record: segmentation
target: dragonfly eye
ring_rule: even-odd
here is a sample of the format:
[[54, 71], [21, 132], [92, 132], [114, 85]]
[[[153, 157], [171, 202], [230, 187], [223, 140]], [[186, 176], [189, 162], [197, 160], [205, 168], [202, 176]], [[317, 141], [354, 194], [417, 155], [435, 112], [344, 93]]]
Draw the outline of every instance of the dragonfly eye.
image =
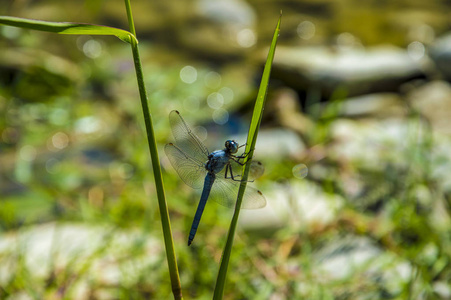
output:
[[228, 140], [225, 142], [225, 146], [227, 150], [231, 153], [235, 153], [238, 152], [238, 147], [239, 149], [238, 143], [233, 140]]

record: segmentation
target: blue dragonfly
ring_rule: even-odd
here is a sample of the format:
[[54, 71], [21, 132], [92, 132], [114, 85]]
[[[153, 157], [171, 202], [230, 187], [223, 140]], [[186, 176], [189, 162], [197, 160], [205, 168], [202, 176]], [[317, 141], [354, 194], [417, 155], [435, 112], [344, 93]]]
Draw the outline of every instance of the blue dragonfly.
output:
[[[239, 179], [243, 164], [239, 161], [246, 156], [239, 156], [235, 155], [242, 146], [233, 140], [226, 140], [224, 149], [215, 151], [210, 153], [206, 147], [185, 122], [178, 111], [174, 110], [169, 113], [169, 119], [172, 131], [175, 138], [175, 143], [170, 143], [165, 145], [165, 152], [171, 164], [174, 168], [185, 184], [195, 189], [199, 189], [203, 188], [201, 196], [189, 235], [188, 246], [191, 245], [196, 233], [203, 212], [208, 199], [211, 199], [220, 204], [226, 207], [233, 208], [235, 205], [239, 187], [241, 181]], [[242, 208], [249, 209], [263, 208], [266, 204], [266, 199], [260, 191], [252, 187], [247, 186], [243, 199]], [[264, 169], [261, 162], [251, 161], [250, 178], [256, 178], [262, 175]]]

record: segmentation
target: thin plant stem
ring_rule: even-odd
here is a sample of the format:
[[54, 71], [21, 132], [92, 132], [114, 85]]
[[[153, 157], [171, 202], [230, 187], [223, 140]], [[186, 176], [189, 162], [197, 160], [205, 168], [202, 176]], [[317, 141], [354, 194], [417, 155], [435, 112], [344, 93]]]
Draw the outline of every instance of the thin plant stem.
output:
[[279, 33], [282, 14], [282, 11], [276, 27], [271, 45], [265, 65], [261, 81], [259, 90], [255, 104], [247, 140], [245, 152], [247, 155], [244, 160], [245, 165], [243, 173], [234, 213], [228, 233], [225, 247], [222, 256], [213, 297], [213, 299], [222, 299], [224, 294], [225, 282], [233, 244], [234, 237], [236, 230], [238, 219], [250, 169], [250, 164], [245, 163], [252, 159], [253, 154], [255, 147], [257, 136], [263, 113], [268, 87], [272, 63], [275, 54], [275, 50]]
[[[175, 299], [183, 299], [182, 295], [181, 286], [175, 253], [169, 216], [163, 185], [163, 181], [160, 163], [157, 149], [157, 145], [154, 132], [152, 118], [148, 105], [147, 96], [138, 46], [136, 40], [133, 40], [131, 44], [139, 91], [143, 113], [149, 147], [157, 194], [159, 209], [160, 213], [169, 271], [170, 275], [172, 290]], [[131, 8], [129, 0], [125, 0], [127, 14], [131, 32], [134, 32], [134, 28]]]
[[62, 34], [81, 35], [113, 35], [125, 42], [131, 45], [132, 52], [143, 113], [152, 164], [162, 225], [165, 246], [173, 294], [175, 299], [182, 299], [181, 287], [173, 242], [168, 210], [165, 198], [161, 169], [151, 115], [149, 109], [142, 68], [138, 46], [138, 42], [135, 36], [135, 29], [129, 0], [125, 0], [127, 15], [130, 28], [130, 32], [116, 28], [105, 26], [90, 24], [63, 22], [51, 22], [13, 17], [5, 16], [0, 16], [0, 25], [4, 25]]

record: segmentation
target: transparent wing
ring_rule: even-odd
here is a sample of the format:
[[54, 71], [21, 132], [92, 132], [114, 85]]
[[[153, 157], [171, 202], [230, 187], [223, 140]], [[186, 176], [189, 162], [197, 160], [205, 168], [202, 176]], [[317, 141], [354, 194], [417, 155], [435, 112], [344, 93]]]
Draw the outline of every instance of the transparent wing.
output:
[[203, 163], [195, 159], [188, 155], [178, 147], [171, 143], [165, 145], [165, 152], [171, 164], [176, 171], [180, 177], [187, 185], [193, 187], [191, 188], [199, 189], [203, 187], [204, 180], [205, 174], [205, 168]]
[[[230, 178], [225, 178], [225, 169], [217, 174], [216, 175], [216, 179], [213, 185], [210, 195], [210, 199], [226, 207], [233, 208], [235, 205], [237, 197], [240, 184], [240, 181], [235, 181]], [[247, 209], [254, 209], [261, 208], [266, 206], [266, 200], [262, 193], [258, 190], [252, 187], [247, 184], [242, 204], [242, 208]]]
[[207, 161], [209, 153], [206, 147], [200, 140], [192, 131], [183, 119], [178, 111], [174, 110], [170, 112], [169, 117], [170, 125], [176, 142], [175, 143], [179, 149], [180, 149], [188, 156], [194, 160], [203, 163]]
[[[265, 170], [263, 164], [259, 161], [255, 161], [253, 160], [249, 163], [251, 163], [248, 181], [252, 181], [262, 176]], [[242, 166], [235, 161], [234, 160], [230, 160], [230, 164], [232, 168], [232, 173], [234, 178], [239, 180], [239, 179], [241, 175], [243, 166]], [[227, 177], [228, 177], [232, 176], [228, 172]]]
[[251, 166], [249, 174], [249, 178], [252, 180], [256, 179], [262, 176], [265, 170], [263, 164], [259, 161], [253, 161], [252, 159], [251, 164]]
[[[165, 151], [172, 165], [184, 182], [188, 185], [194, 188], [202, 188], [206, 171], [204, 164], [207, 162], [209, 153], [206, 147], [192, 131], [183, 119], [178, 111], [174, 110], [169, 115], [169, 119], [173, 135], [176, 141], [175, 144], [170, 143], [165, 146]], [[209, 197], [221, 205], [228, 207], [234, 207], [239, 189], [240, 182], [225, 178], [225, 173], [226, 168], [217, 174]], [[252, 209], [266, 206], [266, 200], [261, 192], [247, 185], [243, 200], [242, 208]], [[264, 169], [260, 162], [251, 161], [250, 180], [257, 178], [262, 175]], [[231, 161], [233, 176], [238, 176], [239, 181], [242, 167], [234, 161]], [[227, 174], [229, 178], [232, 174]]]

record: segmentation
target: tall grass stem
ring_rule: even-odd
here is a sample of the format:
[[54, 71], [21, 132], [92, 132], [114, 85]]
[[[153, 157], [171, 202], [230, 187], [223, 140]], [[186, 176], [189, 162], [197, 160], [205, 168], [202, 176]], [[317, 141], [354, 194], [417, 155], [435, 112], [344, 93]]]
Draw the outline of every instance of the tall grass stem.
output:
[[[159, 208], [163, 232], [165, 246], [173, 294], [175, 299], [183, 299], [182, 295], [181, 286], [177, 264], [168, 210], [166, 202], [160, 163], [152, 120], [148, 104], [147, 96], [138, 46], [136, 40], [132, 40], [131, 44], [140, 97], [143, 113], [149, 147], [157, 194]], [[134, 24], [129, 0], [125, 0], [128, 20], [130, 26], [130, 30], [134, 33]]]
[[[255, 147], [258, 132], [262, 117], [267, 94], [270, 75], [272, 63], [274, 58], [277, 41], [280, 29], [280, 25], [282, 16], [282, 12], [281, 12], [273, 37], [265, 65], [255, 105], [249, 130], [245, 152], [248, 154], [245, 159], [244, 163], [252, 159], [253, 154]], [[225, 247], [222, 256], [214, 292], [213, 299], [222, 299], [224, 294], [225, 282], [232, 249], [233, 241], [238, 221], [242, 201], [246, 186], [250, 168], [250, 164], [245, 164], [243, 171], [240, 187], [234, 213], [228, 233]]]

